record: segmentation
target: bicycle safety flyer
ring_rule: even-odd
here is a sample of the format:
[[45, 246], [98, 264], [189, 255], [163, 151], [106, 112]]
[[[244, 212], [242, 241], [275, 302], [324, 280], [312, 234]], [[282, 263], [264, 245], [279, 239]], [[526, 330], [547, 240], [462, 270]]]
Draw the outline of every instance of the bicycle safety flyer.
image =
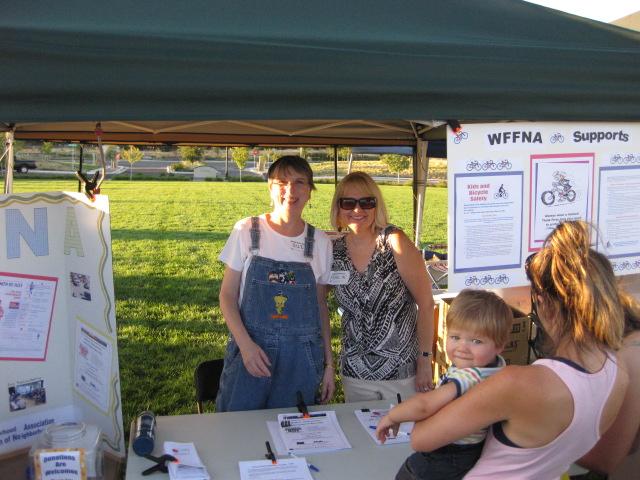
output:
[[352, 448], [338, 422], [334, 411], [311, 412], [307, 418], [302, 413], [287, 413], [278, 415], [279, 434], [288, 453], [300, 454], [325, 452]]
[[397, 435], [393, 436], [388, 435], [384, 444], [380, 442], [376, 436], [376, 430], [379, 422], [389, 411], [393, 406], [393, 405], [388, 409], [357, 409], [354, 412], [358, 420], [367, 433], [377, 445], [390, 445], [400, 443], [410, 443], [410, 435], [415, 423], [413, 422], [403, 422], [400, 426]]
[[55, 297], [58, 281], [56, 277], [0, 272], [0, 360], [45, 360]]
[[528, 255], [540, 249], [549, 233], [562, 221], [583, 220], [594, 224], [596, 235], [594, 246], [609, 258], [617, 275], [640, 273], [640, 178], [640, 124], [593, 122], [505, 122], [464, 124], [454, 130], [449, 128], [447, 141], [449, 200], [449, 259], [448, 289], [453, 292], [468, 288], [504, 288], [528, 285], [523, 264]]

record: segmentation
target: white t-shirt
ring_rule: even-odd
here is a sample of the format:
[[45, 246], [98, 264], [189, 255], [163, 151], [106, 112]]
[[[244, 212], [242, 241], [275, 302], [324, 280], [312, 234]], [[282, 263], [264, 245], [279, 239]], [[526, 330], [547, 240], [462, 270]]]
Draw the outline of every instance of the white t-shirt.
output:
[[[332, 247], [330, 239], [323, 231], [316, 229], [314, 236], [313, 258], [304, 257], [304, 247], [308, 224], [300, 236], [290, 237], [279, 234], [270, 227], [264, 214], [259, 216], [260, 237], [258, 255], [267, 258], [279, 261], [290, 261], [310, 263], [317, 283], [322, 284], [327, 284], [331, 272], [332, 254]], [[252, 255], [250, 231], [251, 227], [251, 216], [236, 222], [225, 245], [218, 258], [230, 268], [236, 271], [242, 272], [239, 300], [239, 304], [241, 303], [247, 269]]]

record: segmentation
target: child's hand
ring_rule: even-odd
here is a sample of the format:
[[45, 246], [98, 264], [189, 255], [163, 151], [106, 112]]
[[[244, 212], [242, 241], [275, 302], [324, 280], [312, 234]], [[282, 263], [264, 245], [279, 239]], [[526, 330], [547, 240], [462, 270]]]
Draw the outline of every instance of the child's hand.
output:
[[393, 437], [397, 436], [400, 424], [394, 422], [390, 419], [389, 415], [385, 415], [379, 422], [376, 429], [376, 436], [378, 440], [382, 443], [386, 442], [387, 437]]

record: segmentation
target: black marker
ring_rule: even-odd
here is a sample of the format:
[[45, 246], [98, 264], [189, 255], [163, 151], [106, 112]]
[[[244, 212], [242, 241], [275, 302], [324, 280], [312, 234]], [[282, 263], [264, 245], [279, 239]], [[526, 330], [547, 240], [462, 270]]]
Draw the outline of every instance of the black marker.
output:
[[269, 441], [265, 441], [267, 452], [265, 455], [265, 458], [270, 459], [272, 462], [272, 464], [276, 464], [277, 462], [276, 458], [271, 448]]

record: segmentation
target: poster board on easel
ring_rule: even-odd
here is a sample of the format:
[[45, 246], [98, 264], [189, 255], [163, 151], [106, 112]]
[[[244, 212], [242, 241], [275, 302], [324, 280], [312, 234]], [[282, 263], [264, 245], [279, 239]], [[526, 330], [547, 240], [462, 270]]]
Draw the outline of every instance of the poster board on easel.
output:
[[106, 196], [97, 196], [93, 202], [80, 193], [51, 192], [6, 195], [0, 196], [0, 339], [0, 456], [29, 447], [48, 424], [70, 421], [80, 421], [101, 427], [103, 447], [107, 453], [122, 459], [125, 455], [121, 404], [113, 280], [109, 204]]

